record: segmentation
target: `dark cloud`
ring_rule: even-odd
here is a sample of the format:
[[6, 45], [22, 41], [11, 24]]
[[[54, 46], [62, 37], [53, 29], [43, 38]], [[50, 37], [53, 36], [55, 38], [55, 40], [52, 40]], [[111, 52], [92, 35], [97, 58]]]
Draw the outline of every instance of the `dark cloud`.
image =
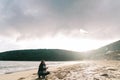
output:
[[0, 22], [0, 35], [5, 36], [16, 36], [17, 39], [31, 38], [38, 37], [40, 38], [46, 36], [55, 36], [60, 33], [66, 35], [66, 36], [77, 37], [84, 37], [84, 35], [80, 33], [79, 30], [82, 29], [88, 32], [88, 34], [86, 34], [85, 33], [85, 37], [97, 39], [107, 39], [120, 38], [119, 33], [120, 27], [119, 23], [120, 19], [120, 1], [118, 0], [113, 1], [113, 0], [67, 0], [1, 0], [0, 3], [0, 13], [1, 17]]

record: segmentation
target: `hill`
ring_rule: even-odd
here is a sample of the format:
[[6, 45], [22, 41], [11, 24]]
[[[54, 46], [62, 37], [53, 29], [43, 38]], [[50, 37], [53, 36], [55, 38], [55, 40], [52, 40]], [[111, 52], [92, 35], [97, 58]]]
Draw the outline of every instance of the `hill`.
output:
[[9, 51], [0, 53], [0, 60], [5, 60], [20, 61], [38, 61], [43, 59], [47, 61], [67, 61], [78, 60], [82, 60], [83, 59], [81, 54], [78, 52], [70, 51], [66, 50], [54, 49], [36, 49], [34, 50], [21, 50]]
[[120, 40], [115, 42], [114, 42], [108, 45], [104, 46], [100, 48], [89, 52], [90, 54], [89, 58], [94, 59], [109, 59], [116, 60], [120, 60]]
[[115, 42], [114, 42], [108, 45], [107, 45], [95, 50], [89, 51], [85, 53], [81, 52], [83, 53], [78, 52], [65, 50], [55, 49], [38, 49], [24, 50], [20, 50], [8, 51], [0, 53], [0, 60], [6, 60], [21, 61], [38, 61], [43, 59], [47, 61], [66, 61], [81, 60], [101, 60], [105, 59], [110, 60], [120, 60], [120, 40]]

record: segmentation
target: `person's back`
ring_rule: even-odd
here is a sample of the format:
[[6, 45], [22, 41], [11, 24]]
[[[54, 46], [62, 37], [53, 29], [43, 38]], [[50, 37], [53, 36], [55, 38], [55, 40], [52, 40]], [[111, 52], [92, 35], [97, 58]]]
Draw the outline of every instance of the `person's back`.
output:
[[38, 73], [38, 77], [40, 78], [42, 78], [40, 77], [45, 78], [45, 76], [49, 74], [49, 72], [45, 70], [47, 70], [47, 69], [46, 65], [44, 61], [45, 60], [42, 60], [39, 66]]

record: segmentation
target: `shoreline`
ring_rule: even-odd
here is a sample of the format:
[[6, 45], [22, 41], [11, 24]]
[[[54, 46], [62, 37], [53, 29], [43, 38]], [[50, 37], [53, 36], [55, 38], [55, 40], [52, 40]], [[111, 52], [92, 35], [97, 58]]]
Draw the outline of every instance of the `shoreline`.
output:
[[[38, 76], [37, 75], [38, 68], [36, 68], [34, 69], [22, 70], [8, 73], [2, 74], [0, 74], [0, 80], [11, 80], [9, 79], [16, 80], [37, 80]], [[48, 68], [48, 71], [53, 72], [57, 71], [57, 69], [61, 67], [64, 67], [69, 66], [74, 64], [67, 64], [69, 63], [65, 64], [64, 64], [56, 66], [52, 66]], [[34, 77], [34, 79], [31, 78]], [[75, 64], [77, 63], [73, 63]]]
[[[47, 70], [50, 71], [50, 75], [47, 76], [47, 80], [119, 80], [120, 78], [120, 61], [87, 61], [85, 62], [86, 61], [82, 62], [76, 64], [64, 65], [56, 67], [52, 67]], [[39, 80], [37, 74], [37, 69], [32, 69], [34, 70], [29, 70], [17, 72], [9, 74], [3, 74], [1, 75], [0, 73], [0, 80]]]
[[[28, 70], [37, 69], [40, 63], [40, 61], [38, 62], [33, 62], [29, 61], [31, 62], [27, 61], [28, 62], [24, 61], [23, 62], [19, 61], [11, 61], [3, 62], [5, 61], [0, 61], [1, 64], [0, 69], [0, 74], [8, 74], [22, 71]], [[47, 68], [48, 67], [60, 66], [63, 65], [76, 63], [76, 61], [46, 61]]]
[[28, 69], [16, 71], [10, 72], [8, 72], [1, 74], [0, 75], [9, 74], [16, 73], [17, 72], [21, 72], [33, 70], [34, 70], [38, 69], [36, 68], [32, 69]]

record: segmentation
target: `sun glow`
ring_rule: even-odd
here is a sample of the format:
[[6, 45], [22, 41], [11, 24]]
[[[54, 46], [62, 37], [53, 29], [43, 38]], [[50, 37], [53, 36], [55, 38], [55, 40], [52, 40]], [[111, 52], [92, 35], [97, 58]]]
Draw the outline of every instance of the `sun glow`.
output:
[[25, 49], [34, 49], [38, 48], [38, 49], [42, 48], [51, 49], [63, 49], [75, 51], [86, 51], [98, 48], [106, 44], [107, 43], [109, 42], [107, 42], [101, 41], [89, 39], [77, 38], [68, 38], [64, 36], [58, 36], [53, 38], [49, 37], [45, 38], [40, 40], [40, 39], [29, 40], [28, 42], [28, 40], [24, 41], [20, 41], [20, 42], [16, 44], [21, 45], [22, 48]]

